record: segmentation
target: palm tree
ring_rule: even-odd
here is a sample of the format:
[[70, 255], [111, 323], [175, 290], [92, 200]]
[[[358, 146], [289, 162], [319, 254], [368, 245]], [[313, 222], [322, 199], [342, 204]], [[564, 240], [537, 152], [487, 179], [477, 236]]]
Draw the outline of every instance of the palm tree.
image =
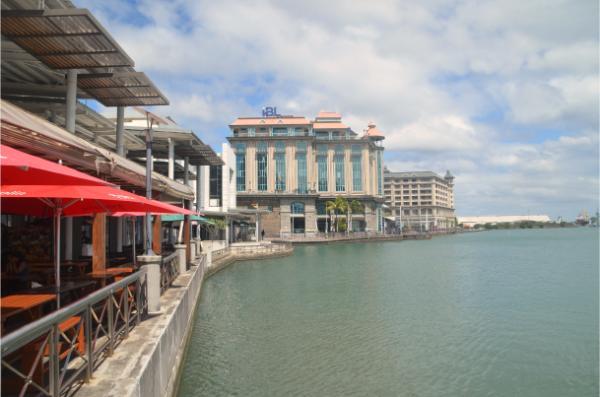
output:
[[[335, 201], [327, 201], [326, 204], [326, 213], [328, 216], [329, 220], [329, 224], [326, 228], [326, 233], [329, 229], [329, 228], [333, 227], [333, 223], [334, 221], [332, 218], [332, 214], [335, 214], [337, 208], [336, 205]], [[327, 217], [326, 220], [327, 222]]]
[[352, 214], [364, 212], [364, 206], [362, 202], [355, 200], [353, 200], [349, 203], [348, 208], [348, 219], [349, 217], [348, 225], [351, 226], [352, 224]]

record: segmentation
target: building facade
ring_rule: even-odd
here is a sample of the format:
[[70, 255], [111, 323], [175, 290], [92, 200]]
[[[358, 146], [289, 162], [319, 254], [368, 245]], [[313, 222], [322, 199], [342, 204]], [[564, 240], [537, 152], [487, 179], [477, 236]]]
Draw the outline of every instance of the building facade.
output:
[[326, 211], [326, 202], [340, 196], [360, 202], [364, 209], [361, 213], [353, 214], [349, 230], [376, 233], [382, 232], [383, 174], [383, 135], [373, 124], [360, 136], [342, 122], [341, 115], [331, 112], [320, 112], [314, 120], [301, 117], [276, 115], [272, 116], [239, 118], [230, 125], [231, 135], [228, 139], [236, 155], [236, 187], [238, 208], [251, 208], [270, 211], [262, 217], [262, 227], [267, 237], [290, 237], [294, 235], [315, 236], [319, 232], [326, 232], [331, 222]]
[[454, 195], [454, 178], [448, 170], [444, 177], [430, 171], [404, 172], [391, 172], [386, 169], [384, 173], [385, 187], [385, 200], [391, 211], [391, 215], [403, 231], [431, 231], [452, 229], [456, 226]]

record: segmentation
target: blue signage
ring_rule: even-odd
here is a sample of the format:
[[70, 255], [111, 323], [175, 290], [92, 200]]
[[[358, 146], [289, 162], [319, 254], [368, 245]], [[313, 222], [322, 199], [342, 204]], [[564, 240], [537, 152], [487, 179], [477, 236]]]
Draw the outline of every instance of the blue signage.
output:
[[282, 116], [277, 113], [277, 108], [275, 107], [266, 107], [262, 109], [262, 114], [263, 118], [266, 117], [279, 117]]

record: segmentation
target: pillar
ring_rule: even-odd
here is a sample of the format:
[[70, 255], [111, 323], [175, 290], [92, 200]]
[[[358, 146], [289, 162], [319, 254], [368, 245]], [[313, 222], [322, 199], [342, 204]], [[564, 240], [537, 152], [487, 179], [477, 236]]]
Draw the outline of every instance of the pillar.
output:
[[154, 215], [152, 231], [153, 235], [152, 242], [152, 249], [156, 255], [160, 255], [162, 251], [162, 223], [160, 215]]
[[178, 265], [179, 271], [180, 274], [184, 274], [187, 270], [187, 266], [186, 255], [187, 248], [185, 244], [176, 244], [174, 247], [177, 254]]
[[94, 215], [92, 227], [92, 271], [104, 271], [106, 268], [106, 213], [99, 213]]
[[147, 293], [148, 313], [152, 315], [160, 313], [160, 283], [161, 275], [160, 270], [161, 256], [155, 255], [142, 255], [137, 257], [140, 268], [145, 270], [146, 277]]
[[[65, 127], [68, 131], [75, 134], [76, 116], [77, 92], [77, 70], [73, 69], [69, 69], [67, 72], [67, 87], [66, 98]], [[65, 260], [73, 260], [73, 217], [69, 217], [65, 219], [65, 250], [64, 254]]]
[[200, 213], [201, 205], [201, 166], [199, 165], [197, 166], [196, 167], [196, 211]]
[[[117, 106], [116, 133], [116, 153], [120, 156], [125, 156], [124, 143], [124, 106]], [[124, 223], [122, 217], [117, 217], [116, 236], [116, 251], [120, 253], [123, 252], [123, 245]]]
[[185, 185], [189, 185], [189, 159], [190, 158], [186, 157], [184, 159], [184, 183]]
[[174, 180], [175, 178], [175, 153], [174, 142], [172, 138], [168, 138], [168, 176], [169, 178]]
[[186, 215], [184, 219], [185, 219], [183, 223], [183, 243], [185, 244], [186, 248], [186, 263], [189, 263], [191, 260], [191, 254], [190, 245], [191, 238], [190, 234], [191, 230], [190, 216]]

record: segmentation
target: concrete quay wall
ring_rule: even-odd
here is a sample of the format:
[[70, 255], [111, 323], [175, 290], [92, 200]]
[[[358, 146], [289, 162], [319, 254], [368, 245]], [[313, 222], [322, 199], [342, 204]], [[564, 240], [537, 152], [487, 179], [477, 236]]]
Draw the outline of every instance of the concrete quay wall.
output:
[[93, 379], [78, 390], [75, 395], [90, 397], [155, 397], [172, 396], [176, 388], [177, 376], [185, 351], [186, 345], [193, 323], [193, 319], [205, 273], [199, 266], [192, 266], [188, 272], [179, 276], [172, 285], [161, 297], [161, 313], [146, 319], [131, 331], [128, 338], [117, 347], [113, 355], [107, 358], [93, 374]]

